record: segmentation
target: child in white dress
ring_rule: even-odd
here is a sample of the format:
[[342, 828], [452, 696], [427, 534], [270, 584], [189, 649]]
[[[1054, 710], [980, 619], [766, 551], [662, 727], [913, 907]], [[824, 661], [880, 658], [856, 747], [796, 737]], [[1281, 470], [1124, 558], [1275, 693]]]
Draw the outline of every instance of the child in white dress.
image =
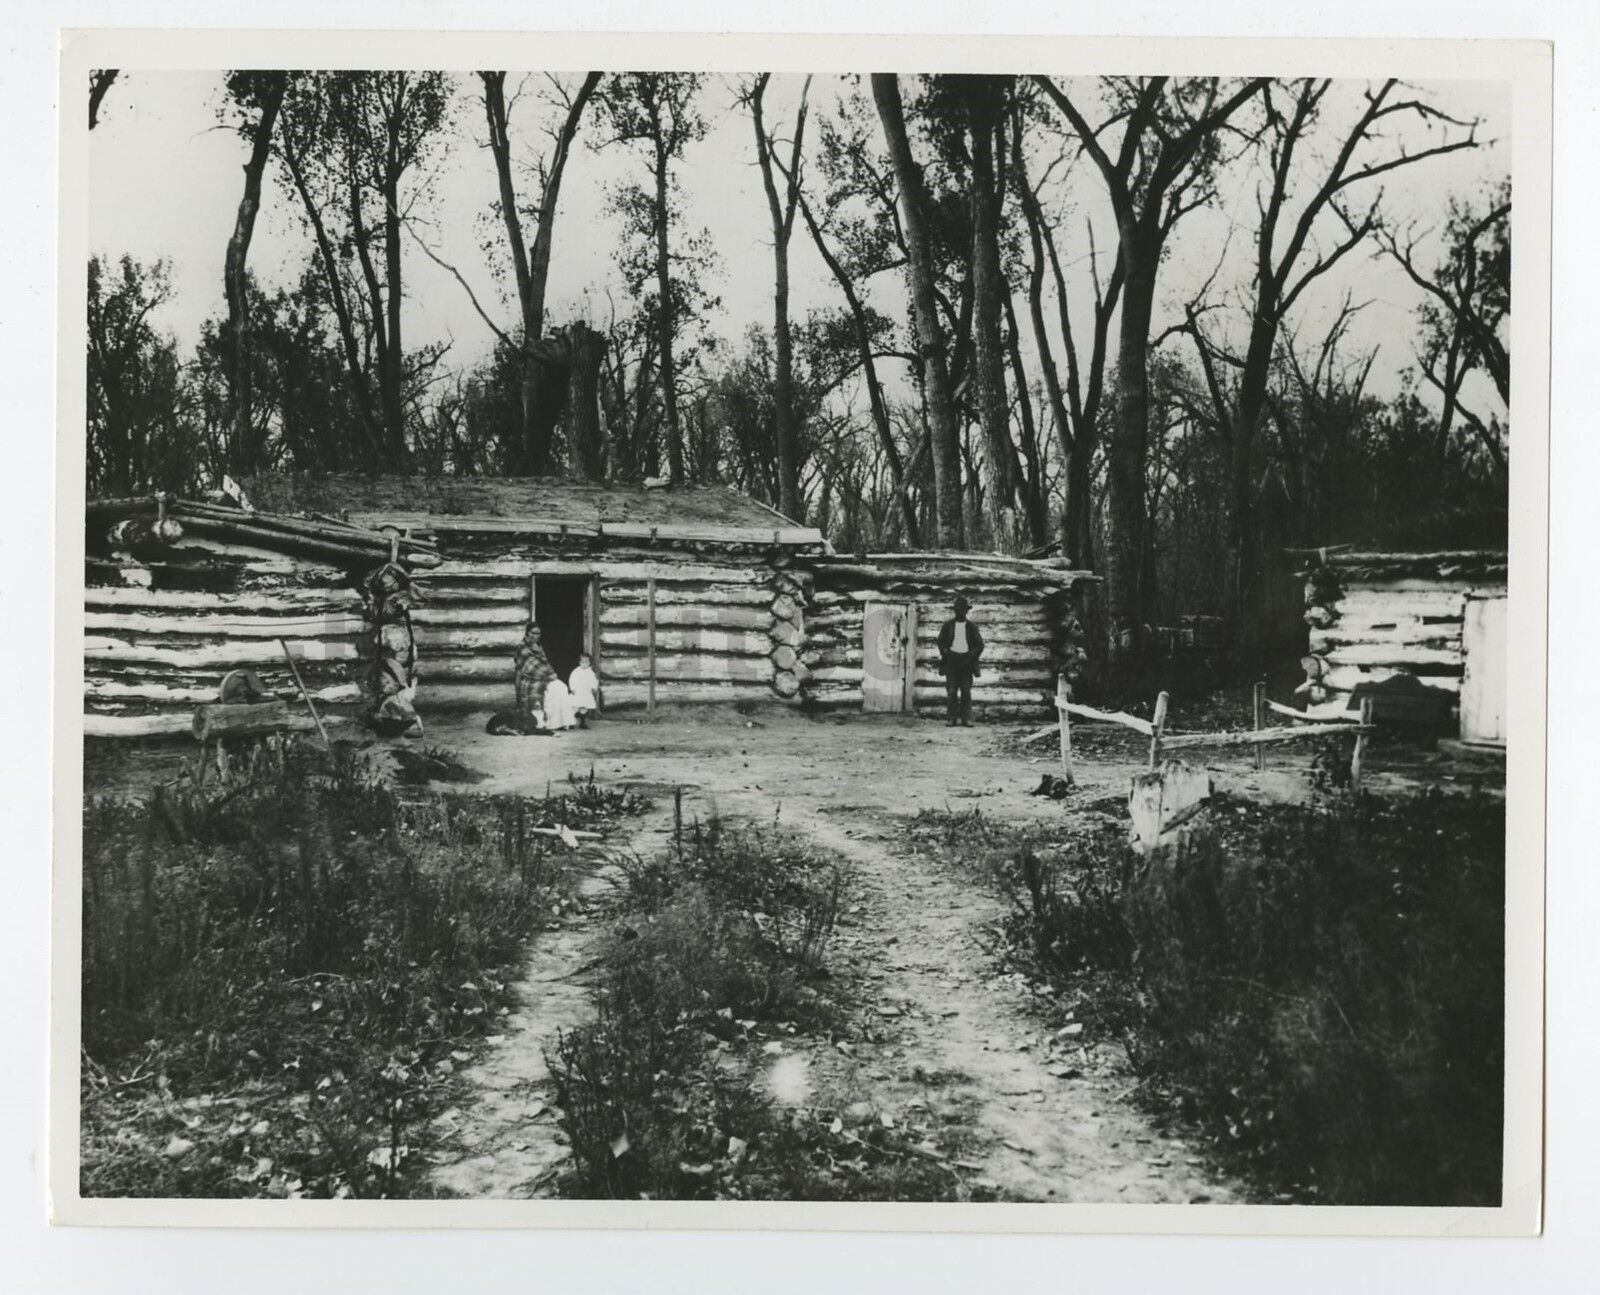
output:
[[569, 675], [568, 686], [572, 710], [575, 718], [581, 726], [588, 717], [600, 714], [599, 682], [588, 654], [581, 654], [577, 665]]

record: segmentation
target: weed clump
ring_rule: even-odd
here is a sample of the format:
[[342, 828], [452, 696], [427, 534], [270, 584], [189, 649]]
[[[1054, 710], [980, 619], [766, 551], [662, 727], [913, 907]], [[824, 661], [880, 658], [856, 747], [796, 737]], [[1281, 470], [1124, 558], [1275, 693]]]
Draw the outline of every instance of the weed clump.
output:
[[141, 801], [90, 800], [85, 809], [82, 1007], [83, 1088], [82, 1192], [97, 1196], [377, 1196], [407, 1194], [426, 1132], [470, 1046], [508, 1008], [509, 970], [565, 885], [565, 846], [527, 828], [555, 821], [593, 823], [600, 811], [597, 792], [540, 801], [395, 794], [355, 753], [291, 743], [281, 764], [221, 787], [180, 781]]
[[1150, 864], [1130, 848], [1123, 825], [1110, 821], [1074, 832], [1009, 829], [990, 820], [934, 815], [917, 829], [993, 869], [1015, 906], [1004, 932], [1009, 954], [1050, 978], [1102, 1035], [1120, 1036], [1151, 1100], [1203, 1126], [1230, 1161], [1275, 1197], [1336, 1204], [1481, 1205], [1499, 1201], [1503, 1098], [1504, 807], [1495, 798], [1429, 794], [1393, 801], [1345, 798], [1308, 808], [1216, 799], [1205, 827], [1176, 859]]
[[568, 1194], [609, 1197], [694, 1197], [785, 1194], [766, 1172], [782, 1162], [788, 1126], [730, 1049], [760, 1027], [825, 1021], [829, 1005], [816, 989], [845, 881], [840, 868], [786, 834], [714, 821], [679, 828], [674, 844], [657, 856], [625, 862], [623, 890], [626, 918], [602, 954], [595, 1021], [560, 1036], [552, 1066], [576, 1165]]

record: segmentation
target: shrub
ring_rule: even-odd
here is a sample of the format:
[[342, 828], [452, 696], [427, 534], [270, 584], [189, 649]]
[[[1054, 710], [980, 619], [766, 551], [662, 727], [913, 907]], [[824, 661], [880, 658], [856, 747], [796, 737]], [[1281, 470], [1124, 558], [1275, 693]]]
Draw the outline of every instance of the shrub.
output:
[[1202, 1123], [1266, 1188], [1309, 1200], [1347, 1204], [1493, 1204], [1499, 1200], [1503, 1089], [1504, 809], [1496, 799], [1429, 794], [1393, 802], [1345, 799], [1316, 807], [1262, 806], [1219, 798], [1206, 825], [1175, 863], [1148, 865], [1112, 826], [1048, 845], [1024, 833], [982, 844], [1013, 897], [1017, 912], [1007, 925], [1011, 947], [1073, 992], [1096, 1003], [1101, 1024], [1123, 1032], [1132, 1061], [1168, 1103]]
[[758, 1023], [815, 1018], [824, 1008], [809, 982], [818, 972], [839, 904], [842, 872], [788, 835], [714, 821], [679, 830], [674, 845], [656, 857], [624, 863], [627, 921], [603, 952], [595, 1021], [560, 1037], [551, 1063], [577, 1169], [568, 1190], [580, 1196], [708, 1196], [718, 1190], [713, 1166], [727, 1163], [731, 1148], [760, 1142], [771, 1152], [780, 1138], [772, 1111], [744, 1074], [708, 1054], [708, 1043], [733, 1040]]
[[187, 780], [161, 789], [147, 801], [91, 801], [85, 811], [82, 980], [84, 1072], [83, 1191], [90, 1195], [397, 1194], [420, 1127], [441, 1098], [465, 1041], [484, 1030], [510, 997], [506, 974], [562, 884], [564, 847], [527, 829], [551, 821], [594, 820], [577, 802], [397, 795], [352, 754], [293, 743], [279, 766], [258, 767], [250, 780], [206, 788]]

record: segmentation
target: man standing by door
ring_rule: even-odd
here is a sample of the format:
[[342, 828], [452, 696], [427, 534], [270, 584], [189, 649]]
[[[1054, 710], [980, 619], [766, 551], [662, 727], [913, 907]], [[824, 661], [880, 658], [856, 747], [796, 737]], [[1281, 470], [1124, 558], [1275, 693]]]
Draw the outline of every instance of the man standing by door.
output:
[[983, 640], [977, 626], [966, 618], [971, 605], [964, 595], [957, 595], [953, 604], [953, 618], [942, 625], [938, 637], [940, 669], [944, 676], [947, 698], [947, 726], [971, 726], [971, 685], [978, 672], [979, 659], [983, 648]]

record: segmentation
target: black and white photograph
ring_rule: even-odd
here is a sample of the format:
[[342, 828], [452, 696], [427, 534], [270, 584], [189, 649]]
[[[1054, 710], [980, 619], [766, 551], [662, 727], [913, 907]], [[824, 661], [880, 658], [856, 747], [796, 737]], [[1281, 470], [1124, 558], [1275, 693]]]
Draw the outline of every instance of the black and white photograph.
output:
[[[905, 1226], [890, 1207], [965, 1206], [958, 1226], [1070, 1228], [1085, 1205], [1137, 1229], [1386, 1228], [1538, 1227], [1546, 405], [1512, 384], [1513, 306], [1547, 312], [1548, 163], [1512, 146], [1549, 60], [1344, 58], [1300, 41], [1284, 52], [1087, 60], [1064, 38], [920, 60], [888, 38], [806, 65], [791, 46], [675, 45], [653, 61], [597, 40], [586, 63], [492, 40], [361, 60], [359, 41], [212, 42], [213, 62], [147, 31], [125, 63], [64, 44], [62, 302], [63, 380], [57, 788], [56, 1210], [159, 1223], [163, 1206], [255, 1206], [231, 1221], [383, 1222], [381, 1207], [499, 1202], [591, 1220], [740, 1226], [730, 1203], [851, 1206], [849, 1227]], [[1547, 318], [1515, 333], [1518, 384], [1547, 384]]]

